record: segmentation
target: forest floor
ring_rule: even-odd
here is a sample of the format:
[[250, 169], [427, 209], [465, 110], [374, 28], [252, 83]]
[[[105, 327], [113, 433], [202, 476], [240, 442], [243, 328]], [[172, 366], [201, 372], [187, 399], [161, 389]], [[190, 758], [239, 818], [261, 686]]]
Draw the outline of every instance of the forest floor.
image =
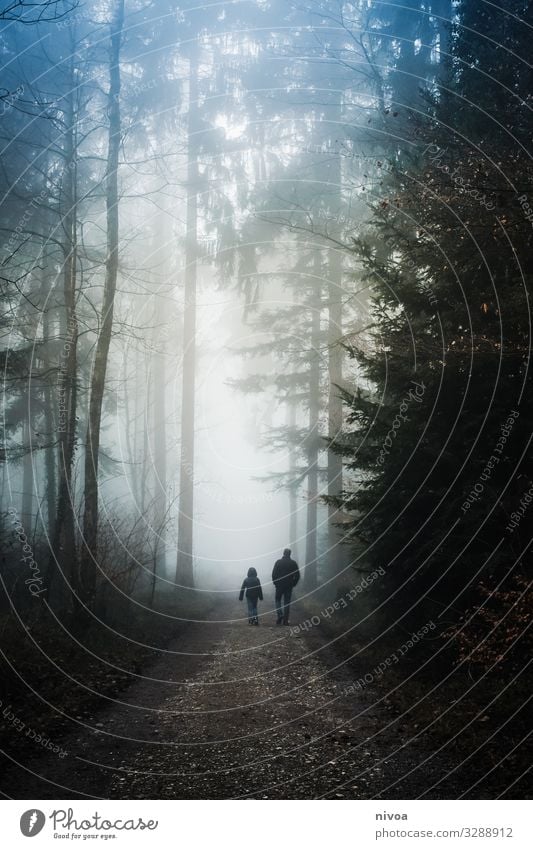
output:
[[[460, 773], [461, 754], [438, 753], [433, 740], [395, 712], [381, 685], [385, 677], [353, 692], [353, 683], [372, 669], [364, 652], [348, 661], [318, 627], [304, 631], [276, 625], [271, 612], [264, 614], [259, 627], [249, 626], [244, 616], [244, 605], [229, 601], [214, 605], [206, 623], [193, 622], [143, 669], [143, 675], [127, 684], [115, 697], [96, 700], [82, 716], [62, 719], [50, 739], [67, 753], [60, 756], [35, 745], [30, 757], [13, 757], [3, 775], [1, 791], [9, 798], [45, 799], [96, 798], [226, 799], [233, 798], [288, 799], [345, 798], [468, 798], [471, 781]], [[292, 618], [295, 624], [306, 615], [295, 606]], [[472, 792], [473, 799], [484, 795], [478, 785]]]

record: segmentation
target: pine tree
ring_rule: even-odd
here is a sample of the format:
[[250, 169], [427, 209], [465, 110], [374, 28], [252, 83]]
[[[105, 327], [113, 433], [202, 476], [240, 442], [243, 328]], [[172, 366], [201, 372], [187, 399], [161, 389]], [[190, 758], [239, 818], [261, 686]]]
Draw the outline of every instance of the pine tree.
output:
[[[532, 385], [528, 371], [527, 288], [531, 262], [531, 228], [516, 197], [532, 172], [521, 141], [531, 135], [531, 121], [523, 106], [529, 96], [530, 72], [518, 58], [512, 60], [508, 51], [521, 46], [521, 28], [498, 8], [464, 1], [452, 41], [454, 78], [428, 85], [426, 115], [414, 120], [406, 144], [389, 159], [387, 173], [374, 197], [374, 217], [367, 237], [354, 244], [373, 289], [374, 353], [351, 350], [369, 382], [369, 389], [347, 398], [349, 426], [338, 446], [360, 478], [358, 488], [345, 493], [340, 502], [352, 515], [351, 535], [367, 545], [367, 559], [386, 568], [390, 582], [401, 589], [395, 597], [407, 606], [427, 594], [433, 602], [446, 603], [462, 592], [471, 592], [479, 577], [509, 567], [505, 525], [532, 474], [525, 410], [531, 402]], [[497, 23], [505, 29], [501, 48], [495, 49], [491, 39]], [[527, 10], [518, 2], [513, 11], [519, 16]]]

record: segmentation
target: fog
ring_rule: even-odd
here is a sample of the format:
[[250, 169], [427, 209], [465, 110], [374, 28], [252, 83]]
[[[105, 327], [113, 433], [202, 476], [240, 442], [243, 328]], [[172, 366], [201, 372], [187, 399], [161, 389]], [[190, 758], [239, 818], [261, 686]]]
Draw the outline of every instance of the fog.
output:
[[[87, 610], [114, 591], [155, 604], [159, 596], [180, 588], [233, 593], [251, 565], [268, 581], [273, 563], [287, 545], [308, 569], [307, 590], [343, 574], [351, 555], [340, 548], [342, 510], [322, 498], [339, 499], [343, 484], [342, 460], [333, 445], [343, 426], [341, 390], [349, 392], [357, 384], [358, 364], [348, 367], [344, 347], [367, 323], [368, 296], [345, 249], [368, 214], [360, 183], [362, 140], [373, 152], [364, 167], [377, 173], [372, 157], [380, 145], [367, 123], [376, 105], [363, 73], [349, 76], [340, 60], [345, 47], [320, 10], [282, 9], [303, 52], [295, 59], [293, 44], [277, 31], [280, 11], [276, 3], [224, 9], [208, 27], [196, 7], [147, 11], [121, 2], [43, 18], [26, 30], [5, 25], [6, 81], [20, 92], [43, 86], [25, 111], [10, 101], [5, 129], [18, 137], [19, 154], [8, 159], [4, 190], [5, 268], [13, 285], [4, 292], [11, 316], [5, 324], [5, 344], [14, 368], [15, 393], [7, 395], [5, 489], [53, 574], [52, 604], [66, 606], [64, 580]], [[14, 188], [23, 177], [26, 199]]]
[[[0, 723], [9, 762], [1, 790], [41, 799], [74, 786], [76, 798], [266, 798], [446, 798], [503, 798], [527, 792], [531, 681], [523, 661], [531, 655], [531, 506], [533, 499], [531, 316], [533, 269], [531, 2], [474, 0], [222, 0], [204, 5], [188, 0], [16, 0], [0, 6], [0, 361], [2, 380], [0, 531]], [[35, 813], [28, 808], [20, 823], [27, 837]]]

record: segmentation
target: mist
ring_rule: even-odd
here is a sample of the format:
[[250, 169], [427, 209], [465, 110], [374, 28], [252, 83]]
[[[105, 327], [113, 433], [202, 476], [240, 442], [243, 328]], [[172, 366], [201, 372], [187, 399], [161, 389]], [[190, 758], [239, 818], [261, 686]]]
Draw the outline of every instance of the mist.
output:
[[[524, 0], [499, 5], [472, 0], [399, 3], [376, 0], [242, 0], [204, 5], [184, 2], [17, 0], [0, 11], [0, 146], [0, 344], [3, 386], [0, 517], [0, 632], [6, 636], [0, 706], [8, 704], [6, 794], [12, 780], [22, 798], [55, 798], [66, 787], [78, 798], [278, 798], [272, 774], [290, 798], [471, 798], [527, 793], [521, 743], [530, 731], [527, 709], [531, 681], [523, 662], [531, 648], [530, 511], [533, 489], [530, 295], [532, 271], [530, 7]], [[60, 762], [33, 746], [38, 730], [72, 754]], [[20, 744], [20, 722], [36, 734]]]

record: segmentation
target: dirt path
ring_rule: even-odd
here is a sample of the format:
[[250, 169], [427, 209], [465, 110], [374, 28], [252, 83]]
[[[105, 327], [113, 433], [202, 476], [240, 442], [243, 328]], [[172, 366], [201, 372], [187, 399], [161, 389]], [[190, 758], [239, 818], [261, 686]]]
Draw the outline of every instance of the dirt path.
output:
[[[420, 737], [409, 743], [382, 704], [374, 704], [375, 694], [370, 688], [351, 696], [344, 692], [357, 676], [369, 670], [343, 665], [316, 628], [306, 634], [272, 624], [271, 614], [257, 627], [248, 626], [238, 601], [218, 605], [206, 624], [193, 624], [141, 678], [125, 689], [115, 703], [105, 702], [97, 713], [73, 723], [60, 742], [69, 754], [62, 758], [49, 752], [15, 769], [7, 784], [9, 795], [20, 798], [300, 798], [417, 798], [447, 773], [450, 765], [431, 757]], [[452, 787], [441, 785], [428, 796], [454, 796]], [[298, 609], [294, 610], [293, 621], [298, 621]]]

